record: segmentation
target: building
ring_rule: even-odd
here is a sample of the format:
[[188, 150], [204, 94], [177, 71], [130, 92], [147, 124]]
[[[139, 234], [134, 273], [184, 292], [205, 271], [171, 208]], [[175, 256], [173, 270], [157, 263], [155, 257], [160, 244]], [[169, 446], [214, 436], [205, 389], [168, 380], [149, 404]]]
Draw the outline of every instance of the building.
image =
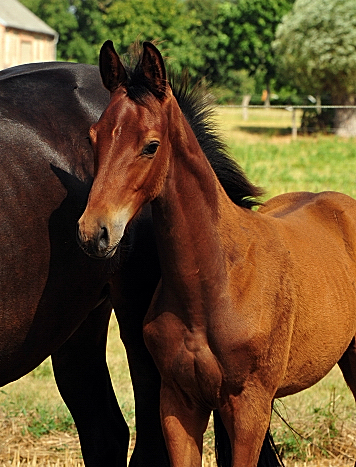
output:
[[0, 70], [6, 68], [24, 63], [49, 61], [56, 60], [56, 46], [58, 39], [58, 34], [17, 0], [0, 0]]

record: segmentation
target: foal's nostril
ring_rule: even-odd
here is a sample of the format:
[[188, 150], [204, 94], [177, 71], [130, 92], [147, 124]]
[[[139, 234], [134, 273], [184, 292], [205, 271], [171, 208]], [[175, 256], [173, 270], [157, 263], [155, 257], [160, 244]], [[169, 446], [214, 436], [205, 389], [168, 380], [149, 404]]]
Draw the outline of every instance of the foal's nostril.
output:
[[105, 226], [101, 226], [101, 223], [95, 221], [94, 225], [89, 225], [90, 228], [86, 227], [84, 222], [79, 221], [77, 229], [77, 240], [82, 250], [88, 255], [92, 257], [101, 258], [107, 258], [112, 257], [118, 247], [110, 247], [111, 238], [110, 233], [110, 229], [104, 225]]
[[108, 229], [104, 226], [100, 228], [98, 235], [98, 245], [100, 250], [102, 250], [106, 249], [109, 245], [109, 234]]

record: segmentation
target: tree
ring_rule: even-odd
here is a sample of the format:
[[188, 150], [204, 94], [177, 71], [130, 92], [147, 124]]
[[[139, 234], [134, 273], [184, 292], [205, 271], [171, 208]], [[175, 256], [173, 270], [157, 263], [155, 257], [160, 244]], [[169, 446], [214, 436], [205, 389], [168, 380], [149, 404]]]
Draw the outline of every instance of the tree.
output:
[[292, 0], [270, 0], [267, 2], [264, 0], [240, 0], [237, 2], [223, 2], [220, 7], [220, 10], [224, 19], [222, 23], [222, 30], [230, 37], [229, 52], [231, 58], [237, 69], [247, 69], [250, 74], [255, 74], [258, 70], [262, 70], [266, 76], [267, 82], [275, 75], [275, 64], [274, 53], [272, 47], [276, 29], [281, 19], [290, 9], [292, 5]]
[[57, 48], [57, 60], [72, 61], [95, 64], [97, 63], [100, 46], [107, 37], [107, 32], [104, 27], [103, 20], [106, 9], [106, 4], [105, 0], [100, 1], [94, 0], [21, 0], [23, 4], [55, 30], [59, 33], [59, 40]]
[[[334, 105], [355, 105], [356, 101], [356, 4], [355, 0], [297, 0], [291, 12], [285, 16], [277, 30], [274, 45], [280, 67], [280, 72], [302, 91], [309, 94], [329, 94]], [[334, 124], [339, 135], [356, 135], [356, 113], [354, 109], [337, 109]]]
[[114, 42], [119, 53], [124, 54], [132, 43], [137, 40], [158, 40], [161, 53], [167, 57], [172, 67], [180, 71], [186, 66], [194, 76], [196, 68], [202, 64], [202, 56], [191, 33], [192, 25], [196, 23], [196, 15], [187, 9], [187, 4], [181, 0], [129, 0], [113, 0], [104, 19], [107, 31], [110, 31], [110, 37]]
[[220, 6], [221, 2], [218, 0], [187, 0], [187, 6], [190, 14], [196, 18], [195, 22], [190, 24], [189, 34], [190, 34], [201, 53], [202, 59], [199, 63], [195, 63], [196, 73], [200, 76], [206, 77], [213, 83], [228, 86], [232, 84], [228, 76], [229, 65], [226, 61], [226, 49], [229, 43], [229, 38], [221, 29], [221, 15]]
[[188, 5], [192, 11], [196, 11], [196, 16], [199, 21], [198, 25], [193, 26], [197, 43], [204, 56], [202, 73], [207, 75], [213, 82], [231, 87], [236, 87], [238, 83], [236, 70], [246, 70], [250, 76], [262, 76], [267, 86], [275, 74], [275, 61], [272, 46], [277, 26], [285, 13], [291, 9], [293, 0], [242, 0], [237, 1], [201, 0], [188, 0]]
[[104, 20], [107, 13], [108, 6], [112, 0], [70, 0], [71, 5], [70, 9], [73, 13], [76, 19], [78, 26], [76, 30], [72, 32], [71, 36], [66, 49], [67, 57], [72, 60], [85, 63], [97, 64], [100, 48], [103, 43], [108, 37], [108, 32], [105, 26]]

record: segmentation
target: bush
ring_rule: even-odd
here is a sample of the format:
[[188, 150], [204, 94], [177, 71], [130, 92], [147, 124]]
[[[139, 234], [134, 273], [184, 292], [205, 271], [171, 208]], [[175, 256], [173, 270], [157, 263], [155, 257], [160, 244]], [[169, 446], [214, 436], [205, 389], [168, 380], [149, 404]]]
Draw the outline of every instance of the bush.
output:
[[309, 109], [305, 109], [302, 116], [301, 123], [301, 132], [307, 134], [316, 133], [314, 132], [325, 133], [329, 133], [333, 132], [333, 128], [334, 118], [335, 113], [334, 109], [322, 109], [320, 113], [314, 108]]

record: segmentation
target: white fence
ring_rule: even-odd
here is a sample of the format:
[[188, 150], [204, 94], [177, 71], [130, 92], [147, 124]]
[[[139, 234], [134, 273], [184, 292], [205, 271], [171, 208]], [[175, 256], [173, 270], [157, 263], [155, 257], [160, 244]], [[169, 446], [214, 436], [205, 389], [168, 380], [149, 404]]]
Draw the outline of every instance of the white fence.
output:
[[[270, 106], [262, 105], [223, 105], [220, 107], [231, 108], [238, 108], [242, 109], [243, 120], [247, 121], [249, 117], [249, 110], [258, 109], [269, 109], [267, 110], [279, 109], [279, 110], [283, 109], [291, 113], [291, 130], [292, 138], [296, 140], [298, 132], [297, 113], [298, 110], [303, 110], [307, 109], [310, 110], [315, 109], [320, 114], [322, 109], [354, 109], [356, 112], [356, 105], [341, 106], [333, 105], [268, 105]], [[335, 132], [336, 128], [332, 128], [330, 132]]]

